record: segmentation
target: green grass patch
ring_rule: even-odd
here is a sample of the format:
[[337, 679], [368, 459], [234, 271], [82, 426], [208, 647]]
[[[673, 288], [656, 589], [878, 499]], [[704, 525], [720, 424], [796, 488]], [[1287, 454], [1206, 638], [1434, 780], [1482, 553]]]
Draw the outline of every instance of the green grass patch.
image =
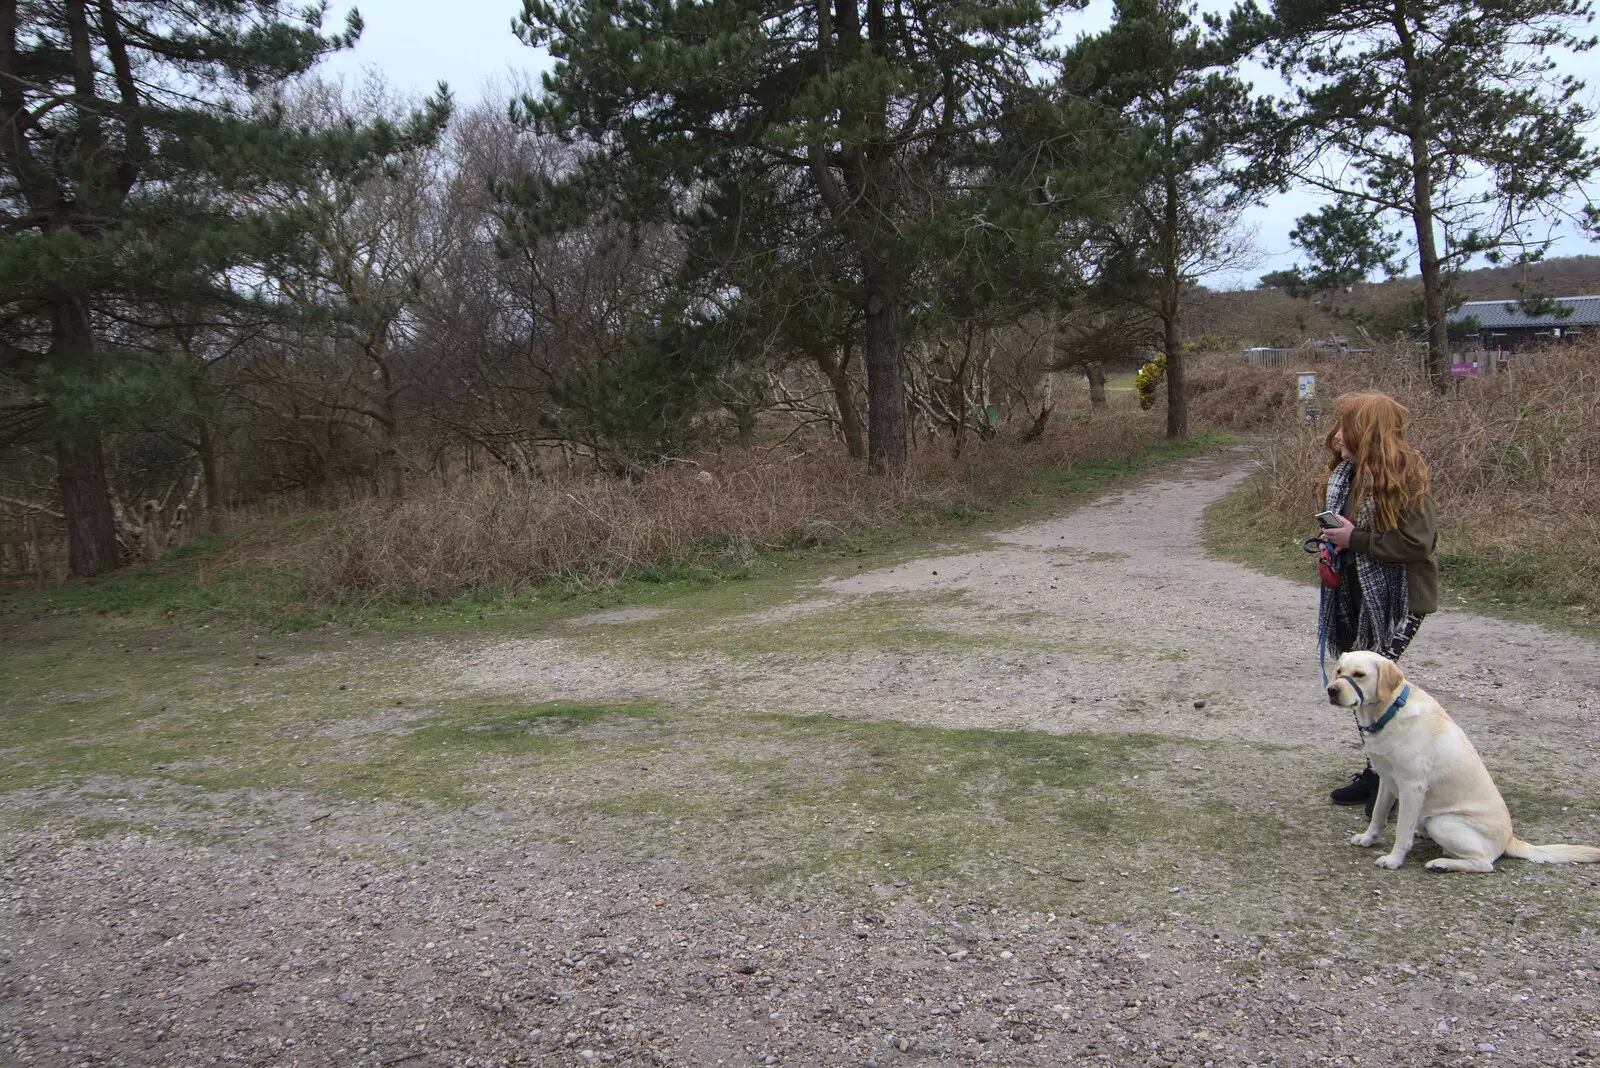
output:
[[[202, 536], [172, 550], [155, 563], [114, 571], [92, 579], [67, 582], [42, 591], [22, 593], [0, 601], [0, 609], [10, 616], [47, 613], [116, 614], [144, 618], [177, 615], [200, 621], [230, 619], [248, 621], [274, 618], [303, 595], [303, 585], [291, 572], [273, 568], [238, 564], [218, 565], [218, 557], [244, 537], [244, 532]], [[280, 528], [280, 537], [304, 533], [304, 522]]]
[[463, 704], [410, 728], [363, 746], [360, 758], [322, 767], [318, 788], [341, 796], [422, 799], [443, 803], [460, 803], [483, 797], [487, 788], [548, 766], [568, 769], [586, 764], [605, 748], [630, 750], [640, 743], [621, 739], [631, 736], [626, 730], [598, 738], [587, 730], [611, 724], [647, 727], [662, 711], [653, 703], [635, 701], [607, 704], [559, 702], [532, 706]]
[[[440, 806], [431, 819], [472, 819], [462, 805], [490, 805], [596, 856], [684, 865], [685, 877], [763, 897], [810, 898], [823, 889], [873, 906], [900, 898], [976, 901], [1084, 915], [1099, 920], [1169, 917], [1271, 931], [1361, 930], [1377, 889], [1398, 925], [1380, 935], [1425, 944], [1460, 901], [1461, 888], [1422, 871], [1427, 844], [1403, 873], [1380, 872], [1345, 842], [1360, 820], [1324, 800], [1332, 771], [1311, 746], [1208, 742], [1158, 734], [989, 731], [780, 713], [744, 714], [710, 699], [675, 705], [647, 701], [539, 702], [433, 693], [419, 684], [438, 670], [412, 664], [421, 639], [369, 638], [366, 645], [302, 635], [231, 655], [229, 665], [201, 670], [214, 644], [164, 649], [162, 659], [106, 648], [88, 650], [96, 693], [0, 693], [0, 788], [6, 825], [23, 828], [47, 811], [85, 837], [143, 833], [249, 849], [242, 824], [306, 817], [363, 798]], [[1520, 829], [1537, 841], [1589, 837], [1600, 803], [1584, 786], [1506, 772], [1504, 785]], [[1590, 923], [1563, 894], [1538, 895], [1520, 886], [1563, 886], [1572, 872], [1507, 862], [1528, 922]], [[63, 796], [77, 786], [79, 811]], [[298, 799], [277, 809], [274, 794]]]
[[[1554, 781], [1544, 768], [1536, 766], [1530, 769], [1494, 758], [1491, 753], [1492, 775], [1512, 815], [1514, 826], [1519, 836], [1539, 843], [1541, 833], [1579, 833], [1579, 844], [1600, 845], [1600, 793], [1585, 792], [1579, 783]], [[1534, 835], [1530, 839], [1524, 832]]]
[[1456, 553], [1439, 553], [1442, 601], [1453, 593], [1457, 603], [1465, 604], [1480, 612], [1559, 626], [1592, 637], [1600, 637], [1600, 621], [1594, 618], [1596, 607], [1587, 601], [1583, 592], [1568, 581], [1566, 562], [1571, 556], [1570, 547], [1559, 549], [1537, 547], [1502, 559], [1484, 559]]
[[[738, 658], [776, 656], [802, 660], [844, 655], [978, 648], [1054, 650], [1064, 643], [1013, 633], [969, 633], [929, 620], [933, 613], [966, 605], [969, 596], [962, 590], [916, 593], [883, 593], [844, 596], [820, 591], [817, 604], [796, 603], [794, 580], [768, 577], [744, 583], [704, 589], [675, 599], [668, 614], [624, 623], [588, 626], [569, 638], [587, 649], [659, 656], [710, 654]], [[760, 619], [762, 612], [781, 612], [768, 623]]]
[[1207, 550], [1216, 555], [1270, 574], [1293, 579], [1313, 587], [1318, 583], [1315, 558], [1302, 550], [1304, 539], [1316, 534], [1315, 525], [1310, 519], [1298, 525], [1285, 522], [1271, 507], [1270, 495], [1264, 478], [1256, 476], [1244, 480], [1229, 493], [1208, 505], [1203, 513], [1203, 542]]
[[[1425, 841], [1401, 874], [1374, 868], [1375, 855], [1346, 845], [1361, 819], [1326, 802], [1327, 768], [1296, 747], [1217, 744], [1151, 734], [955, 730], [893, 722], [862, 722], [825, 717], [766, 715], [707, 723], [676, 717], [651, 756], [640, 751], [583, 765], [582, 780], [592, 784], [560, 795], [586, 848], [693, 866], [754, 895], [811, 900], [819, 888], [854, 896], [870, 908], [895, 900], [954, 900], [1084, 915], [1094, 920], [1208, 923], [1261, 932], [1362, 931], [1378, 891], [1397, 923], [1372, 936], [1400, 952], [1431, 953], [1441, 924], [1452, 920], [1463, 892], [1421, 866], [1437, 849]], [[1526, 908], [1563, 929], [1589, 923], [1566, 897], [1517, 891]], [[1534, 885], [1564, 885], [1563, 873], [1512, 863], [1510, 878]], [[1570, 831], [1588, 826], [1576, 807], [1564, 816]]]
[[1157, 751], [1188, 741], [1147, 734], [1051, 734], [1023, 731], [954, 730], [892, 722], [860, 722], [821, 717], [769, 715], [753, 717], [700, 763], [662, 762], [662, 770], [613, 782], [592, 804], [630, 844], [715, 866], [754, 891], [801, 896], [812, 882], [836, 889], [875, 887], [890, 895], [977, 894], [1038, 908], [1080, 907], [1115, 915], [1127, 904], [1122, 888], [1108, 901], [1104, 884], [1133, 878], [1149, 886], [1175, 856], [1207, 856], [1208, 871], [1222, 874], [1258, 851], [1284, 847], [1282, 823], [1244, 818], [1228, 800], [1214, 797], [1194, 806], [1174, 806], [1141, 785], [1141, 778], [1162, 767]]
[[[635, 657], [715, 656], [742, 660], [778, 657], [793, 661], [885, 654], [929, 654], [1068, 653], [1117, 659], [1138, 656], [1161, 660], [1187, 660], [1189, 654], [1112, 638], [1061, 634], [1049, 614], [1036, 609], [1010, 610], [976, 606], [963, 589], [846, 594], [812, 583], [797, 590], [795, 577], [758, 577], [745, 582], [691, 590], [661, 605], [670, 611], [631, 621], [563, 628], [563, 640], [574, 649]], [[950, 545], [944, 552], [983, 551], [985, 545]], [[918, 566], [927, 566], [930, 557], [923, 555]]]
[[72, 629], [58, 618], [56, 640], [9, 646], [0, 655], [0, 675], [30, 684], [0, 693], [0, 791], [80, 784], [99, 778], [163, 781], [215, 790], [288, 789], [338, 796], [461, 800], [475, 795], [478, 765], [489, 758], [557, 756], [584, 743], [583, 734], [612, 720], [636, 721], [650, 712], [643, 704], [509, 703], [431, 694], [428, 670], [415, 661], [415, 651], [372, 636], [355, 643], [336, 635], [282, 637], [241, 647], [238, 635], [213, 636], [192, 628], [170, 628], [159, 636], [160, 648], [120, 646], [126, 635], [68, 636]]
[[133, 820], [106, 818], [79, 818], [72, 827], [79, 838], [100, 838], [136, 834], [148, 836], [159, 834], [158, 830], [151, 824]]
[[977, 643], [978, 638], [928, 623], [929, 611], [958, 604], [966, 600], [963, 590], [947, 594], [849, 597], [834, 605], [768, 625], [741, 624], [736, 616], [724, 626], [684, 627], [676, 611], [671, 619], [651, 620], [654, 640], [645, 647], [666, 652], [704, 651], [739, 657], [774, 655], [803, 659], [874, 652], [910, 652], [933, 649], [950, 649]]
[[[1207, 867], [1222, 871], [1243, 847], [1266, 848], [1278, 830], [1239, 819], [1227, 804], [1179, 809], [1141, 788], [1139, 776], [1161, 765], [1152, 755], [1172, 741], [1157, 736], [960, 730], [793, 715], [743, 716], [703, 705], [676, 708], [643, 701], [534, 703], [433, 693], [422, 684], [432, 673], [399, 638], [371, 636], [353, 646], [337, 636], [281, 636], [242, 650], [190, 628], [173, 628], [160, 652], [105, 643], [50, 647], [58, 662], [27, 691], [0, 694], [0, 790], [26, 809], [32, 788], [86, 788], [98, 796], [141, 795], [136, 814], [87, 812], [79, 834], [114, 834], [167, 825], [214, 839], [231, 825], [232, 798], [273, 790], [333, 803], [363, 798], [456, 805], [470, 802], [520, 805], [568, 833], [638, 856], [657, 851], [726, 869], [731, 880], [775, 894], [799, 893], [811, 881], [845, 889], [869, 882], [1042, 903], [1087, 902], [1076, 880], [1107, 878], [1108, 867], [1149, 876], [1164, 852], [1228, 848]], [[892, 620], [903, 606], [880, 605]]]
[[656, 706], [643, 701], [612, 704], [556, 703], [509, 709], [498, 706], [479, 706], [430, 720], [406, 733], [400, 748], [406, 752], [436, 755], [467, 752], [509, 756], [550, 754], [562, 748], [574, 731], [613, 719], [646, 718], [656, 711]]

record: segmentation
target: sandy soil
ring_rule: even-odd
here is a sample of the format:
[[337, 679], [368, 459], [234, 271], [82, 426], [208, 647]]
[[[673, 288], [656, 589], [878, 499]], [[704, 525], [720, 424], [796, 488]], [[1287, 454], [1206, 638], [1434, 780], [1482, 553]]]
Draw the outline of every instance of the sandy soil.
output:
[[[1593, 1064], [1600, 1058], [1600, 956], [1596, 936], [1597, 872], [1511, 863], [1485, 878], [1373, 872], [1363, 854], [1325, 846], [1360, 820], [1313, 797], [1304, 810], [1320, 827], [1310, 862], [1326, 868], [1326, 894], [1368, 898], [1372, 929], [1318, 929], [1314, 901], [1278, 931], [1209, 923], [1178, 906], [1106, 922], [1116, 883], [1100, 892], [1100, 907], [1038, 912], [926, 887], [838, 887], [763, 895], [735, 890], [716, 866], [667, 853], [632, 856], [601, 825], [588, 837], [550, 803], [520, 795], [464, 806], [421, 806], [260, 792], [206, 799], [226, 807], [231, 841], [213, 841], [218, 816], [191, 789], [154, 781], [95, 783], [11, 799], [0, 845], [0, 1065], [900, 1065]], [[545, 700], [649, 699], [937, 725], [1065, 732], [1152, 732], [1220, 743], [1208, 774], [1271, 777], [1274, 766], [1240, 742], [1282, 747], [1283, 773], [1331, 779], [1358, 766], [1350, 726], [1320, 700], [1308, 588], [1206, 557], [1197, 545], [1200, 510], [1248, 472], [1248, 454], [1233, 451], [1187, 462], [1061, 517], [1014, 530], [984, 549], [964, 549], [795, 588], [792, 601], [742, 624], [778, 628], [880, 596], [926, 597], [928, 623], [968, 639], [925, 651], [667, 656], [630, 653], [627, 627], [670, 627], [671, 613], [615, 611], [525, 637], [433, 651], [437, 687]], [[1517, 766], [1591, 800], [1600, 799], [1600, 736], [1594, 721], [1600, 647], [1539, 629], [1446, 610], [1426, 623], [1407, 661], [1412, 673], [1451, 709], [1493, 765]], [[1377, 928], [1425, 894], [1438, 928], [1387, 942]], [[85, 838], [73, 820], [132, 812], [147, 831]], [[1519, 899], [1568, 900], [1567, 921], [1522, 921]], [[1570, 836], [1600, 839], [1600, 803], [1570, 813]], [[405, 731], [414, 716], [375, 709], [368, 731]], [[340, 738], [360, 740], [363, 726], [343, 721]]]

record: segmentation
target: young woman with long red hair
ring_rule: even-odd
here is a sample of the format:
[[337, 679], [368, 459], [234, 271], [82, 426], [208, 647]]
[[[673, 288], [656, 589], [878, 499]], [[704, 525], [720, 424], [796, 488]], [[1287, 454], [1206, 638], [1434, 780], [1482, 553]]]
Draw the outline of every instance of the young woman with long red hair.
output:
[[[1425, 459], [1404, 437], [1408, 410], [1384, 393], [1366, 392], [1342, 395], [1336, 403], [1332, 427], [1325, 440], [1329, 470], [1324, 484], [1325, 510], [1338, 516], [1338, 525], [1322, 529], [1321, 538], [1339, 552], [1338, 582], [1322, 597], [1320, 627], [1329, 657], [1353, 650], [1375, 651], [1397, 661], [1416, 635], [1424, 617], [1437, 609], [1436, 519]], [[1377, 793], [1378, 778], [1369, 765], [1346, 786], [1333, 791], [1330, 798], [1337, 804], [1371, 804]]]

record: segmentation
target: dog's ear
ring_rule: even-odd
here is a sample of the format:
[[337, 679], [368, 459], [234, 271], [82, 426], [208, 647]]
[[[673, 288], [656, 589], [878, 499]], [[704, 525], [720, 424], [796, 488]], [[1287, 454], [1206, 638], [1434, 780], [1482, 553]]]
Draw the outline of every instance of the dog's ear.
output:
[[1388, 706], [1405, 683], [1403, 674], [1396, 664], [1387, 658], [1378, 657], [1378, 679], [1377, 694], [1379, 703], [1384, 707]]

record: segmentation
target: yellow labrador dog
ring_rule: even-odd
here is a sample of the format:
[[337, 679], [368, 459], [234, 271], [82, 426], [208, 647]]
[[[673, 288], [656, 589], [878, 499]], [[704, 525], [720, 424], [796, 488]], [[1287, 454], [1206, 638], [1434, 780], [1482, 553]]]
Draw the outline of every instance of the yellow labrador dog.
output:
[[1399, 814], [1394, 847], [1375, 862], [1377, 866], [1395, 870], [1402, 865], [1417, 833], [1425, 833], [1448, 855], [1427, 862], [1428, 870], [1490, 873], [1501, 854], [1542, 863], [1600, 862], [1600, 848], [1571, 845], [1530, 845], [1513, 836], [1510, 813], [1475, 748], [1449, 714], [1421, 688], [1407, 681], [1395, 662], [1373, 652], [1350, 652], [1339, 657], [1337, 678], [1326, 688], [1331, 705], [1354, 710], [1362, 731], [1364, 751], [1381, 781], [1368, 829], [1351, 839], [1351, 845], [1371, 847], [1398, 798]]

